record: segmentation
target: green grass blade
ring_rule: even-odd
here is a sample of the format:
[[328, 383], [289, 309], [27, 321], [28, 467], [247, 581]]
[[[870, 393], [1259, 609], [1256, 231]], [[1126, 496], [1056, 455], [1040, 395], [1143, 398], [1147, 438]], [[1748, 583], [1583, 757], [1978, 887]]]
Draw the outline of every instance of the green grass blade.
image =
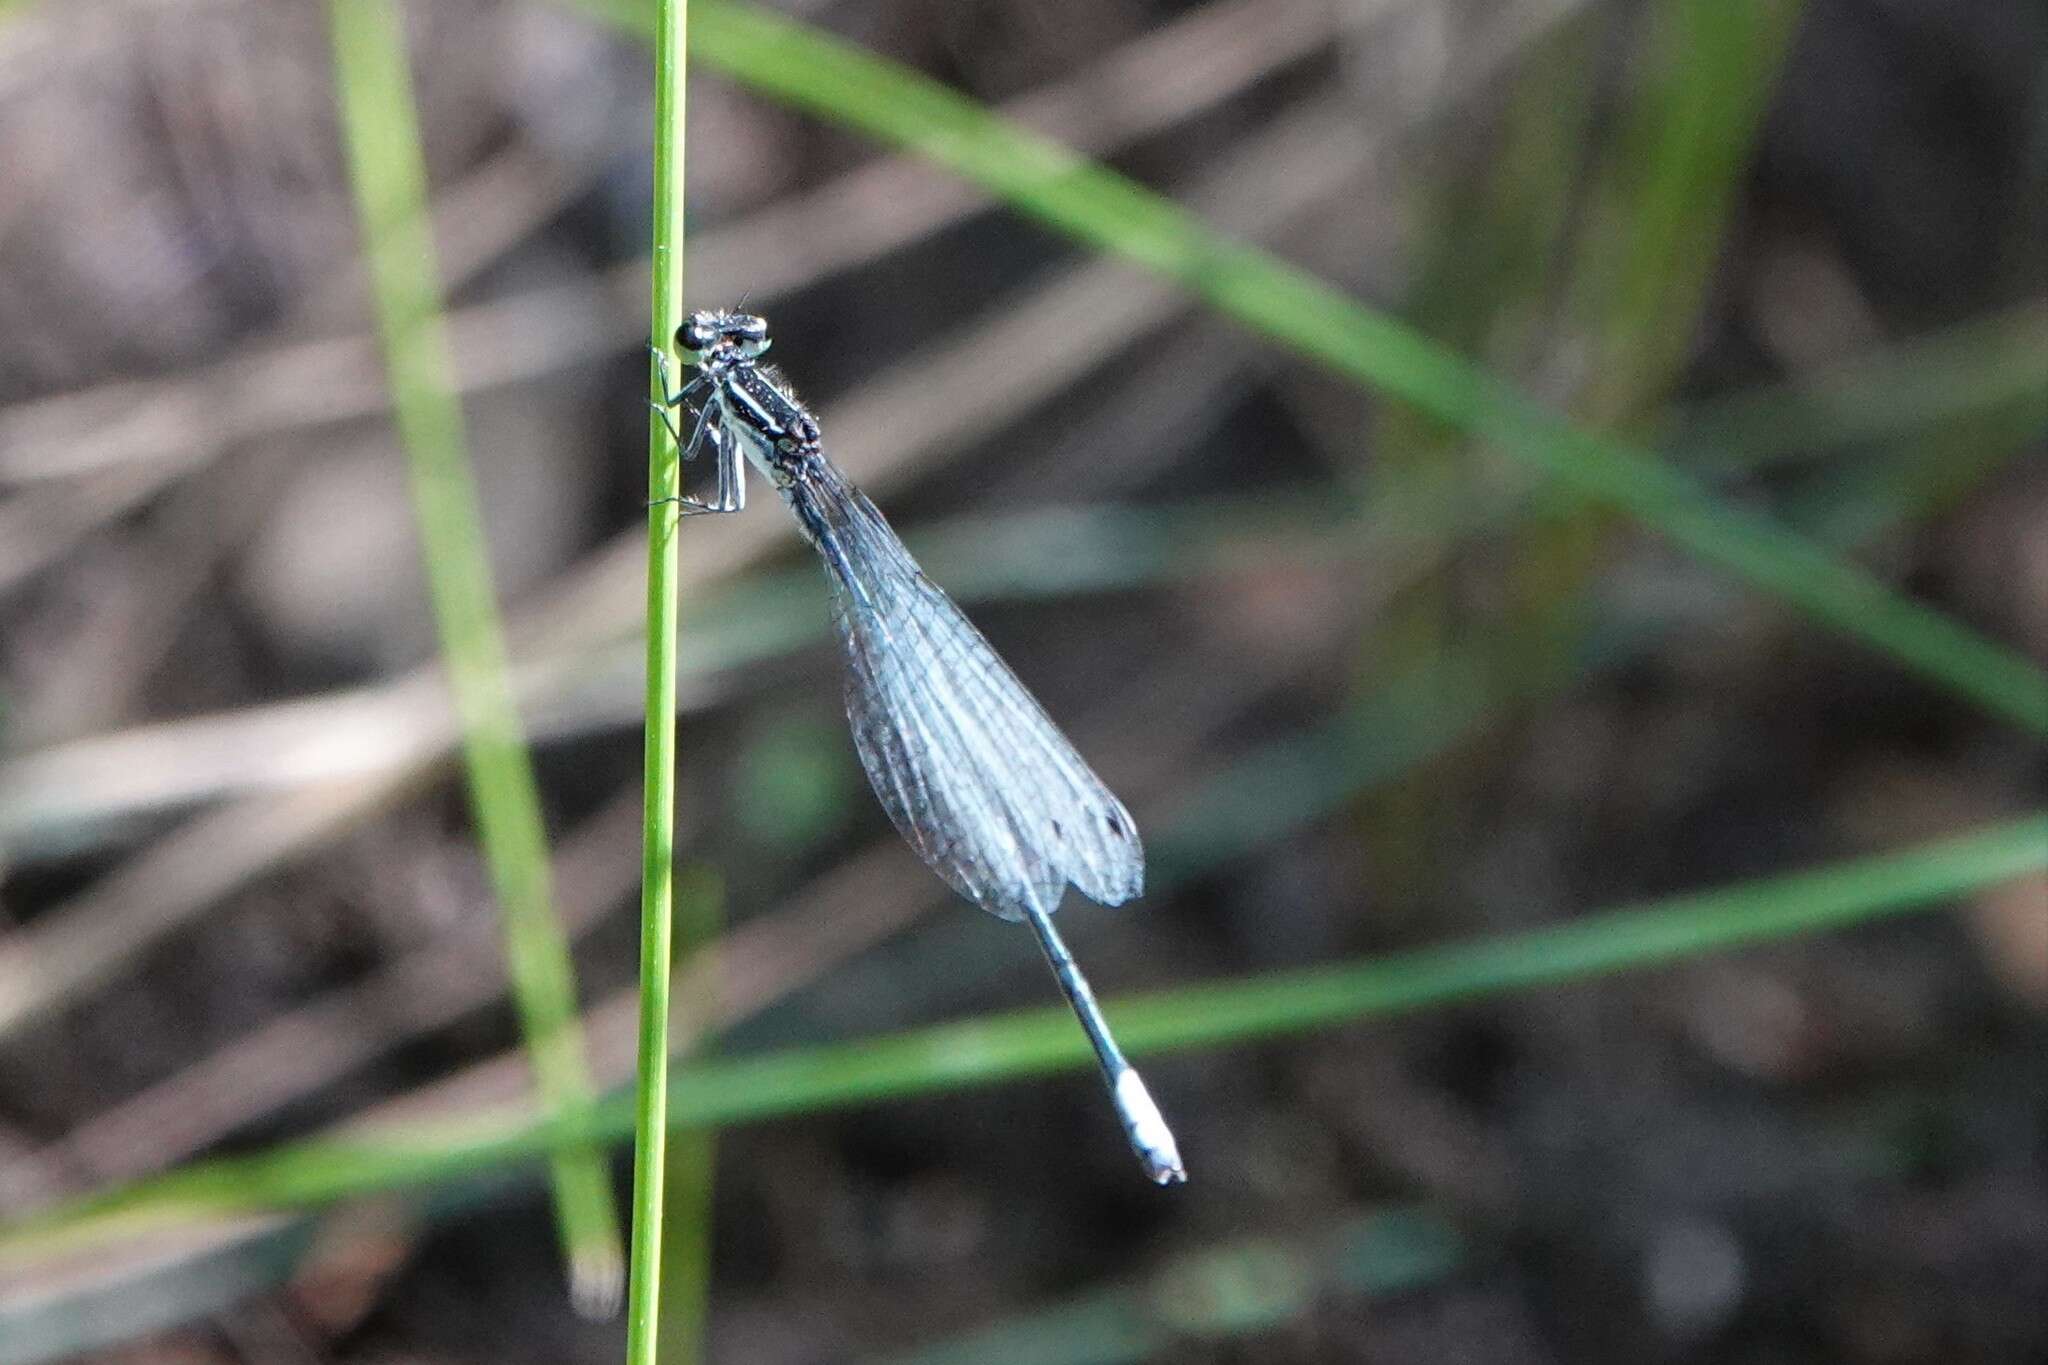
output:
[[[584, 1054], [567, 936], [555, 913], [547, 843], [531, 761], [514, 703], [444, 323], [426, 205], [427, 183], [400, 17], [390, 0], [331, 0], [337, 95], [397, 428], [405, 447], [430, 596], [462, 733], [470, 803], [494, 892], [502, 910], [509, 974], [538, 1090], [547, 1109], [563, 1113], [589, 1104], [593, 1090]], [[602, 1315], [616, 1310], [622, 1270], [619, 1230], [604, 1158], [600, 1152], [565, 1150], [554, 1158], [556, 1205], [574, 1299], [583, 1312]]]
[[[1678, 413], [1663, 446], [1666, 456], [1688, 469], [1739, 473], [1802, 453], [1859, 441], [1895, 438], [1899, 433], [1973, 417], [1988, 409], [2042, 401], [2040, 375], [2048, 369], [2048, 312], [2029, 304], [2008, 313], [1916, 339], [1782, 382], [1705, 400]], [[649, 41], [654, 33], [654, 11], [642, 0], [564, 0], [567, 5]], [[1769, 40], [1767, 55], [1779, 61], [1782, 32]], [[1742, 70], [1724, 69], [1717, 74], [1723, 82], [1743, 77]], [[715, 59], [719, 39], [715, 32], [703, 41]], [[1798, 17], [1787, 11], [1783, 27]]]
[[2015, 456], [2037, 451], [2048, 432], [2048, 384], [2036, 395], [2023, 395], [1999, 407], [1984, 409], [1937, 431], [1874, 450], [1863, 460], [1844, 461], [1815, 487], [1788, 502], [1788, 511], [1815, 526], [1821, 538], [1833, 543], [1851, 544], [1869, 539], [1888, 527], [1959, 501]]
[[1803, 0], [1660, 0], [1642, 16], [1648, 32], [1639, 64], [1649, 73], [1604, 168], [1588, 216], [1595, 221], [1581, 240], [1573, 303], [1596, 346], [1586, 385], [1573, 408], [1596, 428], [1630, 422], [1669, 390], [1692, 346], [1696, 320], [1765, 113], [1804, 10]]
[[[672, 949], [677, 680], [680, 453], [660, 411], [649, 413], [648, 554], [646, 627], [643, 857], [638, 1054], [634, 1107], [634, 1177], [626, 1360], [629, 1365], [656, 1365], [659, 1356], [661, 1261], [667, 1164], [670, 981]], [[685, 193], [687, 0], [659, 0], [656, 25], [651, 346], [667, 355], [682, 319]], [[650, 363], [650, 398], [665, 398], [657, 369]]]
[[[1550, 927], [1362, 961], [1119, 1000], [1108, 1011], [1130, 1052], [1157, 1053], [1243, 1042], [1679, 961], [1705, 954], [1872, 922], [2048, 868], [2048, 811], [1899, 851], [1592, 914]], [[0, 1262], [186, 1219], [306, 1205], [483, 1172], [591, 1139], [621, 1137], [634, 1126], [631, 1106], [608, 1101], [583, 1118], [539, 1122], [494, 1116], [381, 1138], [307, 1141], [253, 1155], [206, 1162], [60, 1207], [0, 1234]], [[1047, 1007], [854, 1043], [678, 1065], [674, 1071], [671, 1122], [687, 1126], [720, 1125], [1083, 1068], [1092, 1057], [1063, 1007]]]
[[1028, 1362], [1032, 1365], [1093, 1365], [1184, 1357], [1191, 1341], [1226, 1341], [1270, 1332], [1302, 1316], [1328, 1294], [1392, 1295], [1441, 1281], [1456, 1271], [1466, 1258], [1459, 1231], [1440, 1214], [1417, 1206], [1352, 1215], [1330, 1223], [1315, 1219], [1305, 1232], [1247, 1237], [1179, 1256], [1149, 1271], [1142, 1280], [1031, 1309], [960, 1338], [889, 1359], [893, 1365], [992, 1365], [996, 1362]]
[[[1562, 409], [1593, 431], [1628, 432], [1666, 400], [1686, 362], [1712, 266], [1799, 8], [1797, 0], [1652, 0], [1631, 26], [1625, 74], [1610, 82], [1593, 75], [1615, 66], [1612, 13], [1591, 9], [1560, 25], [1513, 75], [1497, 116], [1499, 145], [1471, 175], [1433, 176], [1424, 191], [1434, 202], [1407, 308], [1419, 331], [1506, 377], [1537, 373]], [[1492, 640], [1492, 669], [1501, 679], [1554, 679], [1591, 620], [1589, 585], [1611, 568], [1621, 515], [1521, 470], [1502, 471], [1495, 447], [1406, 404], [1377, 404], [1370, 438], [1372, 485], [1383, 492], [1427, 469], [1462, 478], [1467, 499], [1487, 496], [1503, 483], [1528, 485], [1522, 518], [1489, 543], [1485, 555], [1403, 591], [1371, 624], [1356, 656], [1368, 678], [1405, 674], [1457, 647], [1453, 637]], [[1427, 766], [1364, 804], [1358, 834], [1374, 853], [1377, 893], [1397, 913], [1416, 910], [1435, 893], [1457, 811], [1490, 780], [1484, 756]], [[1558, 355], [1574, 356], [1569, 383], [1555, 365]]]
[[1580, 429], [1435, 343], [1277, 259], [1208, 228], [1165, 199], [1045, 139], [1009, 124], [934, 82], [807, 26], [733, 0], [700, 0], [698, 35], [703, 58], [756, 89], [927, 156], [1062, 232], [1175, 279], [1225, 313], [1350, 377], [1374, 386], [1472, 434], [1498, 443], [1579, 492], [1621, 510], [1686, 549], [2033, 733], [2048, 734], [2048, 678], [2018, 654], [1890, 591], [1866, 573], [1764, 516], [1717, 499], [1695, 479], [1636, 448]]
[[[1154, 841], [1154, 881], [1163, 889], [1202, 873], [1334, 808], [1368, 785], [1430, 758], [1470, 733], [1504, 698], [1482, 657], [1441, 659], [1361, 702], [1349, 713], [1308, 736], [1279, 742], [1246, 756], [1209, 782]], [[1242, 529], [1243, 515], [1204, 506], [1187, 515], [1153, 525], [1153, 514], [1119, 514], [1114, 527], [1094, 526], [1079, 545], [1064, 544], [1064, 555], [1157, 542], [1183, 550], [1222, 524]], [[326, 1176], [337, 1195], [404, 1182], [407, 1159], [384, 1146], [368, 1152], [371, 1170], [350, 1172], [345, 1152]], [[75, 1206], [70, 1216], [61, 1209], [34, 1224], [53, 1228], [46, 1238], [27, 1228], [14, 1240], [20, 1254], [32, 1254], [50, 1242], [109, 1232]], [[516, 1134], [516, 1126], [488, 1121], [448, 1129], [448, 1140], [480, 1153]], [[109, 1198], [119, 1207], [132, 1196], [141, 1211], [130, 1215], [109, 1213], [111, 1220], [177, 1221], [179, 1210], [153, 1205], [145, 1191], [179, 1179], [176, 1174]], [[780, 586], [743, 611], [736, 595], [721, 614], [763, 619], [787, 611], [790, 593]], [[1287, 793], [1285, 805], [1266, 799], [1249, 811], [1241, 796], [1245, 790]], [[779, 648], [816, 633], [823, 623], [811, 619], [807, 628], [791, 629]], [[1129, 582], [1129, 567], [1118, 560], [1101, 579], [1110, 583]], [[1411, 531], [1413, 518], [1383, 502], [1378, 511]], [[953, 537], [985, 547], [991, 539], [986, 526]], [[998, 567], [987, 582], [1014, 590], [1009, 571]], [[461, 1176], [458, 1166], [421, 1175], [420, 1179]], [[2039, 831], [2019, 830], [2019, 846], [2040, 842]], [[1019, 519], [1032, 525], [1073, 515], [1062, 513]], [[431, 1139], [421, 1139], [419, 1160], [431, 1161]], [[2000, 868], [1980, 868], [1986, 881], [2000, 878]], [[1027, 552], [1020, 562], [1040, 562], [1046, 555]], [[1055, 1037], [1061, 1015], [1050, 1013]], [[936, 559], [944, 545], [927, 544]], [[1063, 570], [1060, 583], [1075, 586]]]
[[1664, 449], [1681, 463], [1718, 472], [1743, 472], [1798, 452], [1821, 452], [1858, 442], [1891, 442], [1906, 434], [1975, 419], [1988, 412], [2032, 408], [2037, 432], [2048, 428], [2048, 307], [2033, 304], [1918, 338], [1781, 383], [1701, 401], [1677, 414]]

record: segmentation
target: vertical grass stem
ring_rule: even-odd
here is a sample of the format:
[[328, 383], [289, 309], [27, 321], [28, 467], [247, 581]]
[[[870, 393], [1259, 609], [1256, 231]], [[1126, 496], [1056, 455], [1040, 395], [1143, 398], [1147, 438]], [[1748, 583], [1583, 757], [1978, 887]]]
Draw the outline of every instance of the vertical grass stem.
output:
[[[645, 766], [640, 1009], [636, 1095], [633, 1216], [630, 1248], [627, 1365], [657, 1365], [660, 1263], [666, 1154], [668, 1023], [672, 928], [678, 545], [680, 454], [661, 416], [650, 411]], [[652, 346], [667, 352], [682, 317], [687, 0], [658, 0], [655, 61]], [[650, 365], [650, 398], [662, 396]]]

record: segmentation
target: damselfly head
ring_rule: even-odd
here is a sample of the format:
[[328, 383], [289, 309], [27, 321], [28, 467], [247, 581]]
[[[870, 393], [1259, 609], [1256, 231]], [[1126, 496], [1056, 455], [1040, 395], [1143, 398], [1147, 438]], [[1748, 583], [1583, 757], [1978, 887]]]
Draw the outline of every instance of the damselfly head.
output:
[[721, 349], [730, 349], [741, 358], [752, 359], [768, 348], [767, 325], [763, 318], [745, 313], [722, 310], [693, 312], [677, 331], [677, 343], [681, 349], [702, 355]]

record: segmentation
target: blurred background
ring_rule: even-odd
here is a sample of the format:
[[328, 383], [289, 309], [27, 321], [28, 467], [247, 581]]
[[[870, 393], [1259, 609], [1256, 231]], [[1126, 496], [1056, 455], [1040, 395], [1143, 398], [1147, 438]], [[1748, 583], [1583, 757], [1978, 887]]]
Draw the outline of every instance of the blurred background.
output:
[[[1116, 911], [1070, 899], [1061, 923], [1101, 994], [1116, 997], [1518, 934], [1594, 912], [1902, 848], [2033, 812], [2048, 792], [2039, 740], [1540, 477], [1511, 453], [1370, 392], [1130, 266], [1092, 254], [913, 157], [747, 90], [704, 65], [690, 86], [688, 299], [761, 311], [833, 449], [1135, 812], [1152, 851], [1150, 894]], [[466, 799], [337, 113], [328, 11], [304, 0], [111, 0], [0, 7], [0, 1225], [210, 1156], [531, 1104], [496, 905]], [[1886, 923], [1145, 1061], [1192, 1171], [1184, 1189], [1145, 1185], [1085, 1070], [791, 1114], [678, 1139], [674, 1360], [2038, 1362], [2048, 1358], [2048, 878], [2035, 871]], [[1674, 464], [2019, 655], [2048, 661], [2048, 15], [2034, 0], [778, 0], [775, 6], [1075, 147], [1437, 340], [1559, 412]], [[597, 1088], [631, 1078], [637, 938], [651, 62], [641, 5], [411, 0], [403, 7], [453, 367]], [[834, 1044], [1053, 1001], [1032, 937], [954, 900], [887, 827], [846, 740], [820, 573], [763, 487], [745, 515], [683, 524], [680, 937], [678, 1042], [713, 1057]], [[371, 1197], [219, 1222], [201, 1197], [85, 1251], [33, 1242], [0, 1273], [0, 1361], [551, 1362], [617, 1360], [620, 1324], [574, 1312], [543, 1164], [485, 1160]], [[579, 1298], [606, 1298], [603, 1255], [577, 1269]]]

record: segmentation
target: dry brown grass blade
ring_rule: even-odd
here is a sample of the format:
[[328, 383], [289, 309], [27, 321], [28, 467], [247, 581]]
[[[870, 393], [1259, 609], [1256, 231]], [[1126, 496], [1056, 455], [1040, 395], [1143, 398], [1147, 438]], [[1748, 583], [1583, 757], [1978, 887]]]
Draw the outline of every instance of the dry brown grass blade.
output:
[[[422, 672], [373, 688], [114, 732], [24, 755], [0, 765], [0, 838], [21, 838], [38, 825], [94, 823], [176, 804], [350, 776], [409, 759], [446, 732], [449, 721], [430, 674]], [[1029, 412], [1188, 308], [1181, 293], [1117, 265], [1093, 262], [1067, 269], [1031, 295], [904, 359], [821, 416], [841, 463], [864, 485], [880, 493]], [[1370, 142], [1352, 136], [1343, 108], [1326, 104], [1291, 115], [1245, 141], [1206, 177], [1198, 198], [1220, 218], [1253, 233], [1270, 233], [1350, 177], [1371, 155]], [[638, 531], [622, 534], [563, 577], [541, 602], [516, 613], [511, 629], [529, 702], [560, 684], [560, 669], [583, 672], [592, 653], [636, 638], [641, 541]], [[699, 585], [730, 576], [786, 542], [792, 531], [783, 519], [760, 515], [691, 539], [684, 547], [686, 577]]]
[[328, 784], [276, 798], [251, 798], [198, 817], [127, 861], [76, 899], [55, 908], [0, 946], [0, 1034], [99, 981], [136, 954], [229, 893], [276, 866], [282, 856], [319, 847], [402, 794], [405, 774], [383, 774]]
[[[391, 962], [361, 981], [313, 1000], [97, 1116], [27, 1162], [0, 1168], [0, 1190], [46, 1189], [119, 1180], [175, 1162], [386, 1052], [397, 1043], [444, 1026], [504, 994], [505, 978], [501, 934], [490, 918], [472, 915], [430, 943]], [[641, 824], [638, 786], [594, 814], [561, 844], [555, 861], [559, 911], [566, 930], [580, 936], [635, 885]]]
[[[165, 480], [237, 443], [321, 423], [375, 415], [386, 407], [372, 342], [366, 335], [314, 342], [260, 345], [209, 370], [162, 381], [122, 382], [0, 409], [0, 486], [69, 478], [121, 465], [173, 461]], [[1111, 150], [1214, 107], [1329, 41], [1334, 25], [1327, 6], [1312, 0], [1227, 0], [1146, 34], [1070, 79], [1001, 107], [1002, 112], [1094, 153]], [[808, 191], [692, 237], [693, 276], [751, 290], [756, 303], [771, 299], [916, 242], [987, 207], [987, 196], [909, 156], [886, 156]], [[449, 313], [464, 393], [513, 382], [627, 347], [643, 329], [632, 320], [646, 293], [646, 263], [638, 261], [592, 281], [550, 287]], [[514, 149], [438, 199], [434, 215], [450, 291], [493, 261], [580, 183], [526, 150]], [[595, 311], [617, 323], [551, 337], [552, 325]], [[0, 588], [26, 571], [15, 559], [0, 560]], [[508, 203], [507, 185], [540, 187], [488, 215], [481, 207]], [[340, 279], [317, 296], [325, 301], [345, 291]]]
[[[98, 1118], [51, 1147], [0, 1169], [0, 1185], [45, 1199], [76, 1183], [134, 1177], [186, 1158], [201, 1145], [310, 1092], [370, 1056], [447, 1021], [503, 992], [493, 939], [486, 933], [449, 935], [357, 987], [334, 992]], [[734, 929], [690, 960], [675, 996], [680, 1001], [716, 1001], [709, 1015], [676, 1020], [678, 1050], [761, 1012], [936, 909], [959, 907], [897, 840], [889, 837], [827, 872], [771, 911]], [[1349, 625], [1349, 601], [1340, 592], [1328, 600], [1318, 628], [1255, 655], [1257, 667], [1218, 672], [1199, 650], [1176, 650], [1113, 704], [1075, 727], [1143, 806], [1158, 804], [1186, 781], [1191, 764], [1219, 730], [1322, 656]], [[380, 1129], [532, 1103], [525, 1055], [509, 1050], [373, 1108], [342, 1126], [348, 1131]], [[563, 850], [561, 874], [565, 912], [580, 929], [632, 888], [638, 805], [625, 799], [590, 821]], [[595, 1076], [605, 1085], [624, 1083], [634, 1067], [637, 991], [627, 986], [586, 1011], [583, 1024]], [[1117, 742], [1162, 695], [1176, 698], [1175, 722], [1157, 742]], [[61, 1273], [95, 1275], [93, 1268], [68, 1265]]]
[[[967, 441], [1018, 417], [1095, 363], [1173, 317], [1184, 304], [1178, 295], [1145, 279], [1126, 291], [1127, 270], [1100, 263], [1076, 268], [1031, 300], [905, 361], [825, 417], [847, 464], [869, 486], [884, 491], [931, 457], [940, 443]], [[1302, 184], [1353, 189], [1383, 152], [1387, 139], [1354, 127], [1340, 104], [1321, 104], [1282, 118], [1270, 129], [1247, 138], [1204, 177], [1192, 198], [1205, 213], [1246, 235], [1259, 236], [1317, 199]], [[578, 668], [595, 649], [629, 639], [640, 569], [638, 536], [628, 533], [592, 555], [514, 625], [515, 648], [524, 656], [552, 656], [558, 668]], [[772, 518], [753, 518], [687, 545], [686, 572], [700, 582], [732, 573], [781, 543], [788, 529]], [[0, 834], [28, 798], [47, 791], [51, 766], [76, 761], [58, 749], [0, 765]], [[175, 918], [152, 915], [154, 934], [131, 939], [117, 924], [92, 936], [110, 949], [107, 957], [82, 964], [83, 974], [102, 974], [173, 926]], [[84, 791], [98, 806], [76, 811], [76, 819], [105, 819], [136, 808], [140, 794], [121, 789], [110, 782]], [[392, 697], [427, 680], [417, 675], [342, 700], [349, 707], [391, 704]], [[289, 704], [300, 722], [326, 729], [318, 700]], [[109, 736], [89, 742], [104, 760], [131, 737]], [[238, 734], [235, 718], [213, 718], [187, 724], [226, 727], [210, 739]], [[1316, 177], [1299, 174], [1302, 155], [1325, 163]], [[174, 729], [144, 736], [151, 745], [176, 743]], [[1485, 69], [1462, 72], [1460, 91], [1484, 77]], [[261, 708], [251, 724], [274, 724], [276, 708]], [[1122, 305], [1112, 318], [1101, 303], [1112, 296]], [[906, 411], [922, 419], [917, 429], [904, 429]], [[102, 771], [127, 773], [133, 766], [121, 760]], [[186, 903], [182, 918], [200, 913], [203, 904]], [[260, 748], [233, 743], [233, 751], [260, 755]], [[952, 397], [945, 406], [926, 401], [936, 392]], [[990, 373], [1005, 377], [1001, 387], [983, 382]], [[71, 910], [106, 908], [89, 900]], [[61, 983], [43, 998], [59, 998]]]

